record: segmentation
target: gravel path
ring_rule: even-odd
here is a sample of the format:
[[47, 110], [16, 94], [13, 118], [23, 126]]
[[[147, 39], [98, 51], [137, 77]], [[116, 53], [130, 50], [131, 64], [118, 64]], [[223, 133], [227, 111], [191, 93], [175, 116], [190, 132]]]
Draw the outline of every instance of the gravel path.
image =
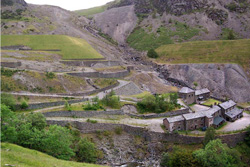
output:
[[241, 119], [237, 120], [234, 122], [228, 122], [226, 126], [225, 126], [221, 129], [218, 131], [226, 131], [224, 132], [232, 131], [241, 130], [245, 128], [250, 125], [250, 114], [244, 113], [243, 112], [243, 117]]

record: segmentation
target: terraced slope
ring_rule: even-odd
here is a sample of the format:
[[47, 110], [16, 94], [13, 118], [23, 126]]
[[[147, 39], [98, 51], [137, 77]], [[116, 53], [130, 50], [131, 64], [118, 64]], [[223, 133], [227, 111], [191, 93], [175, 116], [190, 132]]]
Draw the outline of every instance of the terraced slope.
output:
[[2, 46], [21, 45], [29, 46], [30, 47], [34, 50], [62, 50], [58, 53], [63, 56], [63, 59], [90, 59], [103, 58], [103, 56], [99, 53], [89, 44], [83, 39], [62, 35], [2, 35], [2, 41], [1, 39], [2, 45]]
[[47, 167], [51, 166], [58, 167], [100, 167], [102, 166], [92, 164], [80, 163], [69, 161], [60, 160], [45, 154], [37, 151], [24, 148], [13, 144], [5, 143], [1, 143], [1, 162], [2, 166], [9, 166], [28, 167], [35, 167], [33, 166], [40, 167]]
[[163, 63], [179, 64], [192, 63], [235, 63], [241, 65], [249, 75], [248, 71], [250, 71], [250, 39], [243, 39], [245, 40], [219, 41], [200, 41], [177, 44], [164, 45], [160, 47], [156, 50], [161, 57], [156, 61]]

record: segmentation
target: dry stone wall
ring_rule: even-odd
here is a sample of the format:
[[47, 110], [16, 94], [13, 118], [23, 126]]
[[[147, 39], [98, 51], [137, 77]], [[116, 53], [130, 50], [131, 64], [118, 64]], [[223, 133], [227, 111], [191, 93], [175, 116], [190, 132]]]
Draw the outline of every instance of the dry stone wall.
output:
[[1, 65], [2, 67], [15, 68], [19, 67], [23, 64], [21, 62], [1, 62]]
[[107, 111], [57, 111], [44, 113], [42, 114], [46, 117], [76, 117], [81, 118], [94, 117], [100, 115], [124, 115], [124, 112], [120, 110], [111, 110]]
[[130, 72], [127, 69], [126, 71], [122, 71], [113, 73], [109, 73], [93, 72], [89, 72], [73, 73], [68, 73], [68, 75], [77, 76], [77, 77], [81, 77], [86, 78], [84, 77], [93, 78], [123, 78], [129, 75]]
[[61, 63], [62, 63], [69, 66], [79, 66], [88, 67], [92, 67], [96, 65], [97, 64], [102, 64], [102, 65], [110, 67], [115, 66], [120, 66], [121, 64], [121, 62], [117, 61], [61, 61]]
[[[128, 125], [118, 124], [92, 123], [73, 121], [63, 121], [47, 120], [48, 125], [53, 125], [55, 124], [61, 126], [65, 126], [69, 124], [70, 124], [75, 127], [81, 131], [81, 133], [94, 133], [97, 131], [110, 131], [114, 130], [118, 127], [122, 128], [124, 131], [130, 134], [139, 136], [143, 137], [146, 141], [155, 142], [168, 142], [182, 144], [198, 144], [203, 142], [204, 138], [205, 137], [198, 137], [175, 134], [166, 133], [154, 132], [149, 131], [145, 128], [137, 127], [133, 127]], [[226, 135], [218, 136], [222, 141], [223, 142], [227, 144], [231, 147], [235, 146], [240, 142], [244, 141], [245, 135], [246, 137], [246, 132], [241, 132], [239, 133]]]
[[[65, 103], [65, 101], [56, 101], [58, 102], [53, 102], [41, 103], [29, 104], [28, 108], [27, 109], [29, 110], [38, 109], [50, 107], [64, 105]], [[81, 99], [79, 100], [69, 100], [68, 103], [71, 104], [83, 102], [89, 100], [87, 99]], [[21, 109], [21, 106], [20, 105], [16, 105], [17, 110], [18, 109]]]

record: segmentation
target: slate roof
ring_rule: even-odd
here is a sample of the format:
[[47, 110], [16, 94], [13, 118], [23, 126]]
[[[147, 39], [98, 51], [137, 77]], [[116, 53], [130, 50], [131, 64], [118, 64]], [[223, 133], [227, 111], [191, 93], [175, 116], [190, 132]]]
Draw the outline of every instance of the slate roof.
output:
[[180, 93], [193, 93], [195, 91], [187, 87], [183, 87], [179, 92]]
[[184, 120], [184, 118], [181, 114], [180, 116], [171, 117], [167, 118], [168, 122], [171, 123], [182, 121]]
[[208, 93], [210, 93], [210, 92], [206, 87], [205, 89], [197, 90], [196, 89], [195, 94], [196, 96]]
[[237, 116], [243, 112], [243, 110], [238, 108], [234, 108], [234, 109], [224, 114], [227, 116], [231, 118], [233, 118]]
[[227, 109], [228, 109], [236, 105], [236, 103], [234, 101], [230, 100], [229, 101], [219, 104], [220, 107], [226, 110]]
[[211, 118], [213, 114], [219, 111], [220, 109], [221, 111], [220, 107], [216, 106], [212, 107], [214, 108], [210, 108], [209, 110], [193, 113], [185, 114], [183, 116], [186, 120], [190, 120], [198, 118], [207, 117]]
[[215, 117], [213, 123], [215, 125], [219, 125], [220, 123], [225, 121], [225, 119], [221, 117], [217, 116], [219, 117]]

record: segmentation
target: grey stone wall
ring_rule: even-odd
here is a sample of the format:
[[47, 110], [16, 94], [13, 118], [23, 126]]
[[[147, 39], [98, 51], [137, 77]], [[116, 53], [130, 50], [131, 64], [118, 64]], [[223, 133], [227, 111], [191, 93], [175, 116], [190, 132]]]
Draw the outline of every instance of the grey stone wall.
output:
[[123, 78], [129, 75], [130, 72], [127, 70], [125, 71], [116, 72], [112, 73], [108, 73], [94, 72], [89, 72], [73, 73], [66, 73], [69, 75], [80, 77], [86, 78], [84, 77], [93, 78]]
[[19, 67], [23, 64], [21, 62], [1, 62], [1, 65], [2, 67], [15, 68]]
[[117, 61], [61, 61], [61, 63], [62, 63], [69, 66], [78, 66], [91, 67], [97, 64], [102, 64], [109, 67], [114, 66], [120, 66], [121, 64], [121, 62]]
[[[81, 131], [81, 133], [94, 133], [97, 131], [110, 131], [115, 130], [115, 128], [119, 127], [121, 128], [126, 132], [133, 135], [137, 135], [143, 137], [146, 141], [155, 142], [167, 142], [181, 144], [199, 144], [203, 142], [204, 138], [205, 137], [198, 137], [190, 136], [175, 134], [166, 133], [154, 132], [149, 131], [145, 128], [137, 127], [133, 127], [128, 125], [116, 124], [95, 123], [95, 124], [91, 123], [74, 121], [63, 121], [47, 120], [48, 125], [53, 125], [55, 124], [61, 126], [65, 126], [68, 124], [70, 124], [75, 127]], [[232, 134], [219, 136], [216, 138], [219, 138], [225, 143], [232, 147], [236, 146], [238, 143], [243, 141], [246, 135], [246, 132], [242, 132], [240, 133]]]
[[[50, 107], [64, 105], [65, 103], [65, 101], [56, 101], [58, 102], [53, 102], [41, 103], [29, 104], [29, 107], [27, 109], [29, 110], [38, 109]], [[68, 103], [71, 104], [83, 102], [89, 100], [87, 99], [81, 99], [79, 100], [69, 100]], [[21, 109], [20, 105], [16, 105], [17, 110], [18, 109]]]
[[120, 110], [111, 110], [107, 111], [59, 111], [43, 113], [44, 116], [47, 117], [76, 117], [81, 118], [94, 117], [100, 115], [124, 115], [124, 112]]
[[163, 117], [167, 117], [181, 115], [189, 113], [189, 109], [187, 108], [183, 109], [177, 110], [176, 111], [172, 111], [165, 113], [157, 114], [139, 115], [135, 114], [127, 113], [127, 115], [134, 117], [146, 119], [157, 118]]

